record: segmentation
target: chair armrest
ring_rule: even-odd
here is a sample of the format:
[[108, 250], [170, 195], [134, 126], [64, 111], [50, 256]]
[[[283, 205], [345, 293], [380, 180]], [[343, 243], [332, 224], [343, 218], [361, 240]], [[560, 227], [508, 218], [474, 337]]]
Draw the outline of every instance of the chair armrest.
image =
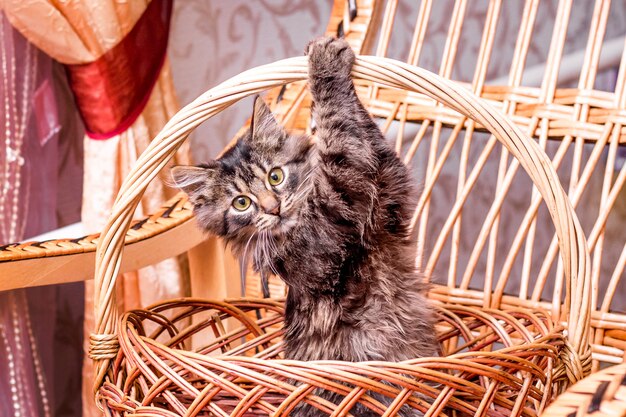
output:
[[[100, 234], [94, 234], [82, 237], [13, 243], [0, 246], [0, 291], [35, 286], [81, 281], [93, 278], [96, 244]], [[134, 222], [125, 239], [125, 253], [120, 270], [122, 273], [150, 265], [187, 251], [204, 240], [204, 236], [195, 223], [191, 208], [184, 194], [179, 194], [168, 202], [156, 213]]]

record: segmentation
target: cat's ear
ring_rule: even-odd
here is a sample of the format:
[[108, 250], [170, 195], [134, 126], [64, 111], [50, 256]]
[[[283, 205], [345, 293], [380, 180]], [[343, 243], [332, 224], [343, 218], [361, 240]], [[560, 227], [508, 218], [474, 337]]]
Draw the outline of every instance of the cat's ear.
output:
[[254, 141], [261, 140], [274, 139], [277, 135], [281, 136], [284, 131], [281, 125], [277, 121], [269, 108], [261, 97], [257, 95], [254, 102], [254, 108], [250, 127], [252, 138]]
[[205, 164], [198, 166], [175, 166], [170, 171], [173, 184], [172, 185], [180, 189], [192, 197], [203, 187], [207, 185], [207, 182], [211, 181], [215, 172], [217, 165], [214, 161], [213, 163]]

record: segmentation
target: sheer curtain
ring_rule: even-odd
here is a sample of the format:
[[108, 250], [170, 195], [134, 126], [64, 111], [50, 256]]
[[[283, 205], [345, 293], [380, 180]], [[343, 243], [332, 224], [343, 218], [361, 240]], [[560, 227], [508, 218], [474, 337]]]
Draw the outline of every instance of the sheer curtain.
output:
[[[145, 0], [128, 1], [112, 0], [88, 0], [61, 2], [49, 0], [3, 0], [3, 6], [10, 21], [23, 35], [49, 55], [68, 66], [71, 72], [77, 66], [100, 62], [107, 64], [108, 54], [132, 32], [152, 2]], [[84, 165], [82, 221], [89, 231], [99, 231], [105, 221], [120, 185], [129, 168], [164, 124], [178, 109], [168, 65], [165, 61], [143, 107], [139, 106], [138, 116], [129, 126], [104, 140], [94, 140], [84, 137]], [[163, 299], [179, 297], [188, 294], [189, 285], [184, 266], [179, 259], [172, 259], [134, 273], [125, 274], [118, 296], [121, 311], [146, 305]], [[171, 193], [161, 181], [154, 181], [142, 200], [137, 215], [149, 213], [159, 207]], [[93, 402], [91, 361], [85, 359], [83, 374], [83, 416], [100, 415]], [[93, 290], [91, 281], [85, 284], [85, 335], [94, 331], [93, 316]], [[182, 148], [173, 162], [180, 164], [188, 163], [187, 148]], [[139, 56], [122, 57], [121, 64], [132, 62], [139, 64]], [[116, 65], [105, 66], [110, 75], [115, 75]], [[88, 115], [83, 112], [83, 117], [89, 125]], [[144, 44], [143, 49], [152, 46]]]
[[[26, 234], [35, 234], [56, 227], [57, 155], [59, 126], [52, 83], [51, 61], [11, 27], [4, 14], [0, 12], [0, 61], [2, 76], [0, 95], [2, 106], [0, 114], [0, 242], [14, 242], [24, 238]], [[0, 292], [0, 416], [50, 416], [52, 411], [50, 394], [29, 311], [26, 290]], [[47, 178], [45, 184], [34, 188], [32, 183], [41, 177]]]

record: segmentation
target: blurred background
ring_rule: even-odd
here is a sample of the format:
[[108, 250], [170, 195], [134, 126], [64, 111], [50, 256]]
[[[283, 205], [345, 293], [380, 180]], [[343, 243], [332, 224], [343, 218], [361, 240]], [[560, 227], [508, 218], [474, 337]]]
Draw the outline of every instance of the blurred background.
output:
[[[300, 54], [309, 40], [324, 33], [333, 4], [332, 0], [232, 0], [228, 1], [192, 0], [174, 1], [169, 22], [169, 33], [160, 44], [168, 56], [156, 82], [155, 90], [140, 118], [105, 139], [85, 136], [84, 118], [90, 107], [75, 95], [82, 65], [97, 60], [129, 33], [150, 2], [142, 0], [135, 3], [108, 1], [69, 2], [63, 5], [82, 17], [73, 21], [75, 30], [84, 29], [90, 36], [78, 36], [82, 48], [72, 49], [72, 31], [59, 35], [64, 41], [49, 43], [53, 36], [33, 26], [37, 13], [24, 13], [22, 7], [30, 2], [6, 1], [6, 12], [1, 15], [2, 83], [0, 94], [5, 109], [0, 137], [4, 188], [0, 208], [0, 243], [82, 236], [100, 230], [120, 184], [130, 166], [167, 119], [179, 108], [220, 82], [249, 68]], [[0, 353], [0, 394], [0, 416], [21, 415], [64, 416], [99, 415], [91, 401], [90, 364], [84, 363], [85, 337], [92, 325], [93, 288], [81, 282], [0, 293]], [[144, 306], [157, 300], [190, 294], [183, 261], [176, 260], [124, 278], [122, 298], [125, 308]], [[233, 137], [251, 114], [252, 99], [246, 99], [202, 125], [192, 135], [189, 149], [182, 149], [176, 162], [201, 162], [216, 156]], [[497, 85], [506, 83], [525, 1], [504, 1], [485, 84]], [[563, 53], [564, 57], [558, 87], [577, 86], [580, 61], [588, 38], [594, 0], [574, 0]], [[472, 82], [489, 0], [469, 1], [451, 79]], [[541, 84], [560, 1], [541, 0], [522, 84], [534, 88]], [[612, 1], [605, 39], [620, 47], [613, 59], [610, 48], [603, 49], [604, 59], [594, 88], [614, 92], [626, 25], [626, 1]], [[434, 3], [419, 66], [438, 72], [455, 0], [440, 0]], [[404, 0], [397, 2], [398, 13], [387, 55], [394, 58], [406, 60], [420, 1]], [[151, 213], [172, 191], [157, 183], [143, 199], [138, 215]], [[626, 225], [626, 203], [622, 191], [607, 231], [620, 237]], [[538, 251], [547, 250], [553, 230], [538, 228]], [[622, 247], [604, 249], [607, 272], [618, 260]], [[600, 199], [601, 173], [590, 179], [598, 185], [584, 197], [589, 200]], [[578, 212], [587, 228], [597, 213], [585, 214], [584, 206]], [[511, 216], [523, 216], [526, 206], [510, 206]], [[480, 213], [488, 208], [489, 195], [482, 204], [479, 196], [475, 208]], [[110, 12], [113, 17], [103, 25], [100, 13]], [[624, 158], [623, 146], [615, 163], [619, 170]], [[433, 229], [440, 227], [446, 217], [433, 219]], [[146, 51], [156, 47], [152, 40], [141, 45]], [[495, 162], [488, 168], [494, 177], [498, 169]], [[548, 144], [547, 153], [554, 154], [557, 145]], [[517, 195], [518, 199], [526, 199], [529, 193]]]
[[[333, 1], [285, 0], [238, 1], [218, 2], [190, 0], [175, 2], [169, 49], [174, 82], [181, 104], [188, 103], [207, 89], [247, 69], [283, 58], [300, 55], [308, 41], [324, 32]], [[228, 112], [208, 121], [195, 132], [193, 139], [192, 153], [197, 162], [213, 157], [225, 146], [250, 114], [251, 105], [249, 99]], [[512, 1], [502, 4], [495, 43], [486, 79], [488, 83], [496, 84], [508, 75], [525, 1]], [[471, 82], [476, 62], [489, 1], [468, 1], [460, 42], [452, 75], [453, 79]], [[525, 80], [524, 85], [537, 86], [541, 83], [542, 72], [538, 69], [546, 60], [559, 4], [558, 0], [544, 0], [539, 2], [538, 20], [533, 32], [526, 68], [536, 68]], [[427, 36], [420, 59], [420, 66], [438, 72], [447, 34], [454, 0], [442, 0], [433, 3]], [[389, 57], [406, 60], [420, 1], [399, 1], [388, 53]], [[571, 11], [564, 51], [564, 55], [582, 52], [587, 41], [594, 0], [575, 0]], [[620, 39], [626, 31], [626, 2], [613, 1], [611, 7], [606, 36], [607, 40]], [[596, 88], [611, 91], [616, 81], [618, 64], [602, 69], [598, 75]], [[579, 68], [572, 67], [567, 80], [560, 76], [560, 86], [576, 85]]]

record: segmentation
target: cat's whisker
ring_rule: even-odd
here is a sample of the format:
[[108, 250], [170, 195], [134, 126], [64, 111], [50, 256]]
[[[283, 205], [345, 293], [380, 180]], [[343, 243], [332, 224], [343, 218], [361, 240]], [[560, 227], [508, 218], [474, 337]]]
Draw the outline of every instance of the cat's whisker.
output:
[[252, 233], [245, 246], [243, 254], [241, 261], [241, 268], [240, 272], [241, 290], [243, 296], [245, 293], [246, 280], [248, 265], [248, 250], [251, 242], [257, 233], [256, 231]]
[[278, 250], [274, 239], [271, 233], [267, 230], [263, 230], [259, 232], [259, 238], [257, 242], [257, 247], [254, 249], [258, 249], [258, 254], [255, 254], [257, 264], [262, 268], [267, 266], [274, 275], [280, 276], [277, 271], [272, 261], [274, 255]]
[[320, 166], [314, 166], [305, 173], [300, 183], [294, 191], [287, 197], [283, 203], [283, 211], [289, 211], [293, 207], [294, 203], [298, 202], [307, 194], [312, 190], [312, 186], [311, 181], [313, 177], [314, 171]]
[[[319, 165], [315, 165], [317, 166], [313, 166], [307, 171], [301, 176], [305, 178], [307, 177], [314, 171], [319, 168]], [[305, 181], [303, 180], [302, 180], [301, 183]]]
[[257, 236], [256, 243], [254, 247], [253, 260], [254, 260], [255, 268], [260, 269], [262, 268], [262, 253], [261, 255], [262, 247], [262, 234], [259, 232]]
[[313, 172], [313, 169], [309, 171], [309, 172], [298, 186], [294, 192], [288, 196], [288, 197], [285, 201], [285, 207], [290, 206], [296, 201], [300, 200], [304, 195], [309, 193], [312, 189], [313, 185], [311, 182]]
[[254, 231], [248, 240], [245, 246], [243, 254], [243, 259], [244, 263], [247, 263], [248, 257], [247, 259], [248, 251], [249, 247], [252, 240], [257, 234], [257, 231]]
[[270, 244], [271, 249], [274, 255], [276, 255], [278, 252], [278, 248], [276, 244], [276, 241], [273, 235], [274, 234], [269, 233], [268, 235], [268, 239]]
[[308, 183], [308, 181], [312, 178], [312, 174], [313, 174], [315, 170], [319, 168], [319, 165], [313, 167], [303, 175], [304, 178], [300, 183], [296, 189], [293, 194], [295, 194], [299, 191], [301, 187]]
[[301, 202], [308, 194], [313, 189], [313, 185], [311, 183], [310, 187], [304, 189], [299, 192], [298, 194], [294, 194], [292, 199], [291, 200], [287, 206], [286, 204], [286, 210], [289, 210], [296, 203]]
[[[272, 261], [272, 257], [270, 255], [268, 258], [268, 265], [273, 273], [275, 275], [279, 277], [281, 277], [280, 276], [275, 266]], [[270, 247], [273, 246], [274, 248], [274, 252], [277, 250], [274, 242], [270, 243]], [[270, 237], [272, 236], [268, 236], [268, 241], [271, 242], [273, 238]]]

